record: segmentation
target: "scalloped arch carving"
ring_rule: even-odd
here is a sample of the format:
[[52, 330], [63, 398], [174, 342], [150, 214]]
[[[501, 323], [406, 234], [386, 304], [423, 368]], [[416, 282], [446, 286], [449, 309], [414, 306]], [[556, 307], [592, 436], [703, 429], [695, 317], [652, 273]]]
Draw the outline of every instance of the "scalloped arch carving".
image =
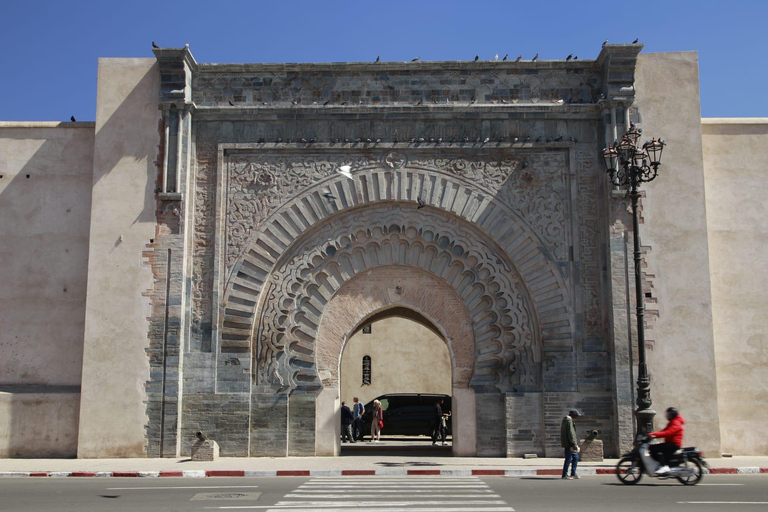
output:
[[520, 277], [503, 252], [490, 240], [463, 222], [436, 210], [415, 212], [411, 205], [396, 203], [379, 205], [347, 213], [319, 227], [295, 245], [288, 256], [281, 261], [265, 284], [258, 316], [256, 355], [256, 377], [258, 384], [275, 385], [285, 388], [319, 384], [314, 344], [326, 304], [346, 282], [370, 269], [386, 266], [401, 265], [423, 270], [439, 278], [454, 290], [461, 299], [471, 318], [475, 347], [475, 367], [472, 386], [494, 386], [505, 391], [537, 389], [539, 380], [539, 338], [532, 308], [532, 300]]
[[[362, 211], [374, 205], [406, 201], [409, 209], [415, 211], [415, 198], [420, 194], [433, 207], [418, 211], [444, 211], [447, 218], [471, 226], [499, 246], [503, 271], [508, 273], [514, 267], [527, 289], [538, 318], [537, 326], [543, 343], [553, 342], [563, 347], [571, 343], [571, 321], [568, 291], [555, 261], [563, 261], [567, 228], [563, 215], [565, 199], [562, 178], [566, 165], [563, 151], [546, 151], [526, 154], [527, 166], [502, 151], [489, 151], [484, 160], [471, 160], [461, 157], [428, 158], [411, 151], [382, 153], [379, 159], [324, 154], [295, 161], [287, 157], [278, 159], [278, 167], [273, 170], [274, 156], [234, 155], [228, 165], [230, 190], [227, 211], [227, 235], [221, 265], [226, 267], [228, 278], [220, 308], [219, 340], [222, 351], [240, 351], [250, 349], [254, 331], [259, 329], [256, 320], [256, 305], [271, 274], [298, 239], [329, 220], [336, 222], [348, 213]], [[358, 166], [352, 181], [339, 176], [329, 162], [350, 162]], [[336, 197], [330, 203], [322, 194], [327, 186]]]

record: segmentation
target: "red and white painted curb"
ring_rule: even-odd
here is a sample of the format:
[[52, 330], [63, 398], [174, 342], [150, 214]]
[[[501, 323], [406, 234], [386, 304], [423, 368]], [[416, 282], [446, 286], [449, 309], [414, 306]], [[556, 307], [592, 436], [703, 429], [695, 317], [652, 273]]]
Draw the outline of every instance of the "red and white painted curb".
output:
[[[540, 476], [561, 476], [562, 469], [378, 469], [376, 470], [194, 470], [172, 471], [38, 471], [31, 472], [15, 471], [0, 472], [0, 477], [95, 477], [99, 478], [112, 477], [121, 478], [125, 477], [144, 478], [173, 477], [195, 478], [216, 477], [269, 477], [292, 476], [306, 477], [319, 476], [378, 476], [382, 475], [397, 476], [411, 475], [446, 476], [498, 476], [517, 477]], [[768, 474], [768, 467], [741, 467], [739, 468], [710, 468], [704, 472], [711, 474]], [[578, 471], [581, 476], [616, 474], [615, 468], [582, 468]]]

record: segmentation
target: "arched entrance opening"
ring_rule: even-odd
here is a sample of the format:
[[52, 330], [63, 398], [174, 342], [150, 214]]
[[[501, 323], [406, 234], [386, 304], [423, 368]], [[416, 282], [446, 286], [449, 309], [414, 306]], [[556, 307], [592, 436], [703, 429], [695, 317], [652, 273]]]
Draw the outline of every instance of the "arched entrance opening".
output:
[[[386, 396], [381, 403], [387, 416], [382, 436], [386, 438], [407, 436], [418, 443], [407, 443], [411, 446], [419, 446], [419, 442], [427, 439], [412, 436], [424, 436], [430, 433], [435, 398], [423, 395], [452, 395], [451, 370], [452, 366], [450, 354], [440, 330], [425, 317], [416, 311], [401, 307], [395, 307], [372, 315], [357, 327], [346, 344], [341, 358], [340, 379], [340, 397], [352, 408], [354, 397], [358, 397], [361, 403], [368, 405], [375, 398]], [[369, 439], [369, 430], [365, 429], [364, 435]]]
[[454, 455], [474, 455], [476, 451], [475, 403], [474, 392], [469, 386], [475, 363], [475, 342], [472, 319], [462, 297], [446, 282], [431, 273], [415, 267], [400, 265], [378, 266], [360, 274], [346, 282], [327, 303], [317, 333], [316, 344], [317, 366], [323, 385], [316, 402], [316, 454], [321, 455], [338, 455], [340, 451], [340, 429], [339, 414], [341, 398], [341, 372], [343, 355], [346, 347], [357, 332], [373, 318], [386, 318], [388, 312], [409, 312], [410, 318], [420, 318], [436, 332], [448, 353], [450, 364], [450, 391], [453, 409], [453, 441], [452, 450]]

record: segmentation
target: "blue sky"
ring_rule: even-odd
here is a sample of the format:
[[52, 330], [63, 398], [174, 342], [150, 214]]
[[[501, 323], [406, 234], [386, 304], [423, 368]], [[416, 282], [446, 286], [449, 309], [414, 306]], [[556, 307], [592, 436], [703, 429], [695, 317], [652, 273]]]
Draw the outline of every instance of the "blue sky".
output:
[[392, 0], [383, 2], [317, 0], [217, 2], [191, 0], [180, 2], [134, 0], [87, 2], [4, 0], [0, 6], [0, 54], [4, 69], [0, 76], [0, 120], [15, 121], [69, 120], [71, 115], [82, 121], [95, 119], [97, 59], [101, 57], [152, 57], [151, 42], [176, 47], [189, 43], [197, 62], [296, 62], [369, 61], [381, 55], [382, 60], [406, 61], [418, 56], [425, 60], [471, 60], [477, 54], [491, 60], [496, 53], [529, 58], [539, 52], [541, 59], [562, 59], [571, 52], [586, 60], [597, 57], [603, 40], [627, 43], [639, 37], [645, 52], [699, 51], [702, 116], [707, 117], [768, 117], [768, 103], [755, 101], [768, 79], [766, 32], [768, 28], [768, 1], [716, 0], [654, 2], [515, 1], [461, 2], [446, 0], [425, 2]]

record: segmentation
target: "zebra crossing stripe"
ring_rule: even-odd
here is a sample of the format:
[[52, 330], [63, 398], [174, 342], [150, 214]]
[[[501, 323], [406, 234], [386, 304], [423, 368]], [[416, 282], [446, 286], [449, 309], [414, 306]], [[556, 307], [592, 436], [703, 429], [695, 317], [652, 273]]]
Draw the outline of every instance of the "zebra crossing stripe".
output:
[[[274, 505], [233, 505], [210, 508], [235, 510], [242, 509], [257, 509], [266, 511], [293, 510], [304, 510], [314, 512], [335, 511], [360, 508], [380, 512], [401, 512], [414, 509], [423, 512], [515, 512], [506, 502], [476, 475], [451, 477], [424, 474], [405, 477], [372, 476], [342, 477], [330, 476], [316, 477], [301, 484]], [[360, 495], [361, 486], [365, 486], [365, 495]]]

